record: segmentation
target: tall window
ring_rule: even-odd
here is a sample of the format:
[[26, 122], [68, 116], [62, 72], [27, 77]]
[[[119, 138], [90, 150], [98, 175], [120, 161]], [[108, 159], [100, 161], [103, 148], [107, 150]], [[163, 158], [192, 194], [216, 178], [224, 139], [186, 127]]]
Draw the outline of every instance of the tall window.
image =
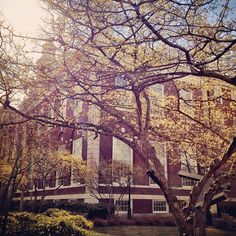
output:
[[181, 155], [181, 170], [187, 172], [192, 173], [196, 173], [197, 167], [196, 162], [191, 156], [191, 154], [185, 151], [183, 151]]
[[60, 115], [64, 118], [66, 118], [67, 114], [67, 99], [64, 99], [62, 102], [60, 109]]
[[[192, 149], [187, 149], [189, 150], [183, 150], [181, 154], [181, 170], [186, 172], [193, 173], [197, 173], [197, 165], [196, 161], [191, 156], [195, 154], [190, 150]], [[196, 181], [190, 178], [185, 177], [181, 177], [182, 182], [182, 186], [184, 187], [188, 187], [193, 186], [196, 184]]]
[[[162, 142], [156, 142], [154, 143], [153, 141], [153, 145], [154, 145], [157, 157], [160, 161], [162, 165], [164, 167], [164, 171], [166, 177], [167, 175], [167, 164], [166, 149], [166, 144]], [[152, 180], [151, 178], [150, 180], [150, 184], [155, 184]]]
[[125, 143], [114, 137], [113, 138], [113, 157], [113, 161], [117, 161], [125, 163], [130, 166], [132, 165], [132, 149]]
[[72, 107], [74, 116], [78, 116], [82, 111], [82, 101], [77, 99], [73, 99], [72, 102]]
[[160, 84], [156, 84], [151, 86], [150, 98], [151, 102], [151, 112], [156, 114], [157, 113], [162, 114], [163, 111], [162, 106], [163, 108], [164, 94], [164, 86]]
[[55, 103], [51, 104], [50, 103], [48, 115], [50, 118], [55, 118]]
[[113, 152], [112, 162], [113, 168], [119, 167], [119, 174], [121, 178], [124, 177], [124, 178], [128, 177], [129, 170], [132, 168], [132, 161], [133, 150], [128, 145], [121, 141], [113, 137]]
[[[76, 158], [81, 159], [82, 159], [82, 138], [79, 138], [75, 140], [74, 139], [73, 144], [72, 153]], [[79, 178], [80, 180], [79, 175], [78, 168], [76, 163], [73, 163], [72, 166], [72, 182], [75, 183], [79, 183]]]
[[[63, 168], [61, 165], [56, 172], [56, 181], [57, 179], [56, 184], [58, 186], [62, 186], [64, 184], [64, 180], [65, 174], [63, 170]], [[60, 146], [59, 145], [58, 150], [60, 152], [62, 152], [66, 150], [66, 146], [65, 144]]]
[[[233, 100], [233, 103], [235, 107], [236, 105], [236, 90], [235, 89], [233, 90], [232, 88], [231, 93], [231, 100]], [[236, 125], [236, 116], [233, 115], [233, 124]]]
[[191, 91], [187, 91], [187, 90], [182, 89], [179, 91], [180, 105], [180, 109], [186, 113], [188, 114], [192, 114], [194, 111], [191, 106], [192, 104], [192, 93]]
[[210, 116], [210, 99], [211, 101], [210, 91], [206, 89], [202, 89], [202, 99], [203, 101], [201, 105], [203, 109], [203, 113], [204, 117], [209, 118]]
[[214, 87], [214, 93], [216, 101], [218, 104], [223, 104], [222, 91], [221, 87], [217, 86], [218, 87]]
[[231, 98], [235, 103], [236, 101], [236, 90], [233, 90], [232, 88], [231, 93]]
[[116, 109], [121, 110], [131, 111], [130, 110], [130, 109], [132, 106], [132, 98], [131, 93], [127, 90], [126, 90], [129, 86], [129, 82], [125, 79], [124, 75], [120, 75], [115, 77], [115, 86], [119, 87], [116, 91], [116, 99], [114, 100], [115, 102]]

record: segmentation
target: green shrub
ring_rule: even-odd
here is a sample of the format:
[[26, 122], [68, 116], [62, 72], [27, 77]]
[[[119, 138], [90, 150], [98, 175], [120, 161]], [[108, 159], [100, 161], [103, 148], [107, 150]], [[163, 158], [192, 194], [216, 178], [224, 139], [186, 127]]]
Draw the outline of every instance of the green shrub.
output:
[[57, 203], [55, 206], [55, 207], [69, 211], [70, 211], [74, 213], [84, 214], [88, 212], [88, 210], [92, 204], [84, 203], [83, 202], [73, 203], [67, 202], [69, 203]]
[[99, 204], [90, 204], [88, 208], [87, 215], [88, 218], [90, 219], [99, 218], [104, 219], [108, 218], [109, 214], [109, 213], [106, 207], [102, 204], [98, 203]]
[[70, 216], [71, 214], [71, 212], [61, 209], [55, 208], [51, 208], [47, 210], [43, 213], [43, 214], [47, 216], [54, 217], [66, 216]]
[[70, 235], [85, 236], [88, 234], [87, 231], [93, 228], [93, 223], [87, 220], [81, 215], [74, 215], [67, 211], [58, 209], [48, 209], [45, 213], [41, 214], [35, 214], [26, 212], [12, 213], [9, 215], [7, 229], [7, 235], [28, 235], [26, 236], [35, 235]]
[[34, 215], [33, 213], [25, 212], [13, 212], [15, 213], [10, 213], [8, 217], [7, 232], [9, 235], [20, 234], [24, 234], [31, 231], [31, 227], [34, 222]]
[[7, 235], [15, 235], [20, 233], [20, 224], [19, 220], [13, 215], [11, 213], [8, 217], [8, 220], [6, 228]]
[[73, 212], [74, 213], [78, 213], [86, 215], [86, 217], [90, 219], [99, 218], [105, 219], [108, 218], [109, 214], [108, 210], [107, 209], [104, 205], [100, 203], [96, 204], [82, 203], [62, 203], [55, 205], [58, 207], [56, 208], [62, 209]]
[[[72, 212], [73, 213], [85, 215], [87, 218], [91, 219], [98, 218], [107, 219], [109, 215], [109, 213], [107, 209], [104, 204], [99, 203], [97, 204], [92, 204], [80, 202], [76, 203], [64, 202], [54, 203], [50, 201], [37, 201], [34, 203], [27, 201], [24, 205], [24, 209], [29, 212], [34, 210], [35, 213], [42, 213], [48, 210], [49, 209], [55, 208]], [[15, 206], [17, 203], [16, 201]], [[112, 214], [114, 213], [113, 211]]]
[[86, 236], [87, 234], [85, 228], [81, 227], [85, 224], [83, 222], [81, 223], [77, 216], [69, 215], [62, 216], [62, 215], [55, 216], [51, 216], [51, 217], [43, 215], [37, 214], [35, 217], [37, 223], [34, 226], [32, 230], [35, 234], [40, 235], [50, 235], [48, 234], [55, 235], [69, 235], [74, 234], [80, 236]]

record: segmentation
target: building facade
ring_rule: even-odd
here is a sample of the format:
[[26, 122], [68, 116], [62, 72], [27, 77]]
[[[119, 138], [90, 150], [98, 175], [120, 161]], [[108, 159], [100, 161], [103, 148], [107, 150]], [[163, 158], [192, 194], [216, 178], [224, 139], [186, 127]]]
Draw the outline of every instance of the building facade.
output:
[[[87, 169], [94, 170], [103, 164], [112, 165], [110, 175], [114, 172], [114, 163], [120, 163], [119, 181], [107, 180], [110, 176], [106, 176], [106, 180], [102, 179], [101, 168], [96, 174], [96, 189], [91, 189], [86, 183], [85, 179], [79, 176], [72, 160], [69, 166], [64, 168], [55, 166], [51, 169], [47, 169], [47, 175], [39, 174], [35, 177], [33, 164], [26, 172], [28, 182], [24, 188], [24, 200], [31, 200], [33, 195], [42, 196], [44, 201], [79, 202], [92, 203], [103, 202], [109, 199], [114, 203], [121, 214], [128, 211], [130, 197], [131, 209], [132, 214], [169, 213], [168, 206], [160, 189], [146, 174], [145, 165], [136, 152], [128, 145], [115, 137], [102, 134], [98, 134], [88, 130], [75, 129], [69, 125], [63, 125], [66, 121], [75, 123], [80, 122], [100, 123], [104, 122], [104, 114], [102, 110], [90, 105], [83, 100], [66, 97], [62, 99], [54, 99], [59, 96], [54, 90], [47, 97], [32, 105], [28, 111], [32, 114], [37, 114], [48, 118], [46, 125], [37, 120], [34, 124], [27, 125], [27, 142], [30, 150], [38, 139], [42, 140], [40, 145], [53, 151], [62, 152], [66, 151], [76, 158], [84, 161]], [[177, 91], [172, 82], [152, 85], [150, 96], [152, 104], [152, 113], [157, 114], [156, 119], [162, 120], [167, 116], [171, 117], [168, 109], [162, 108], [167, 96], [171, 99], [176, 98], [180, 108], [187, 110], [187, 114], [192, 114], [195, 103], [200, 107], [198, 117], [202, 123], [203, 116], [208, 117], [212, 115], [213, 107], [208, 105], [211, 103], [220, 108], [214, 124], [207, 124], [214, 126], [215, 130], [223, 128], [234, 130], [235, 122], [235, 109], [229, 109], [233, 100], [235, 105], [235, 90], [214, 85], [210, 90], [207, 85], [203, 88], [193, 82], [197, 88], [193, 89], [188, 85]], [[163, 166], [165, 175], [174, 192], [182, 202], [187, 201], [192, 188], [206, 169], [201, 162], [187, 154], [175, 143], [171, 143], [162, 137], [152, 141], [158, 157]], [[115, 101], [114, 107], [117, 107], [117, 111], [126, 114], [130, 111], [127, 97], [122, 94]], [[236, 202], [236, 179], [231, 179], [231, 190], [223, 194], [225, 201]], [[126, 80], [120, 75], [114, 79], [115, 87], [126, 86]], [[50, 56], [44, 56], [39, 60], [43, 63], [50, 61]], [[21, 200], [22, 189], [16, 193], [15, 200]], [[64, 120], [61, 124], [55, 125], [54, 121], [60, 120]], [[124, 184], [118, 183], [122, 179]], [[235, 173], [235, 168], [230, 171]], [[125, 129], [120, 132], [126, 133]], [[129, 171], [127, 176], [127, 166]]]

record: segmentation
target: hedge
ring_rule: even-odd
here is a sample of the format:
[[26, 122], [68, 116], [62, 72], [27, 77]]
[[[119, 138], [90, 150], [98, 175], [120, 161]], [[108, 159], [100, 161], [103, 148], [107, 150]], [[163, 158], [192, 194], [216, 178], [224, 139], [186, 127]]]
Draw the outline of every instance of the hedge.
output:
[[37, 214], [26, 212], [22, 212], [10, 213], [8, 218], [7, 231], [7, 235], [27, 235], [31, 236], [36, 235], [49, 235], [53, 236], [60, 235], [71, 235], [84, 236], [88, 235], [88, 230], [93, 229], [93, 223], [89, 221], [84, 217], [80, 215], [74, 215], [67, 211], [58, 209], [50, 209], [45, 212], [41, 214]]

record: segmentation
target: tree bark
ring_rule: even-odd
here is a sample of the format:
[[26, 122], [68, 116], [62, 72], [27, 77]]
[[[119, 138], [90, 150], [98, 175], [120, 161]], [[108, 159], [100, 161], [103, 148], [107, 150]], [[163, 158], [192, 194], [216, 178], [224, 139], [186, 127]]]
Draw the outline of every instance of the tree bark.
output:
[[199, 235], [202, 236], [206, 236], [206, 222], [205, 224], [206, 218], [206, 214], [204, 210], [202, 209], [201, 209], [198, 214], [199, 218], [198, 216], [199, 226]]
[[173, 216], [175, 221], [175, 223], [178, 229], [180, 236], [193, 236], [194, 231], [193, 226], [191, 223], [186, 222], [186, 221], [183, 214], [182, 213], [179, 206], [179, 202], [177, 198], [174, 194], [171, 189], [165, 187], [161, 180], [158, 179], [155, 175], [153, 171], [148, 171], [147, 173], [150, 178], [161, 188], [163, 192], [168, 205], [169, 205], [170, 212]]

